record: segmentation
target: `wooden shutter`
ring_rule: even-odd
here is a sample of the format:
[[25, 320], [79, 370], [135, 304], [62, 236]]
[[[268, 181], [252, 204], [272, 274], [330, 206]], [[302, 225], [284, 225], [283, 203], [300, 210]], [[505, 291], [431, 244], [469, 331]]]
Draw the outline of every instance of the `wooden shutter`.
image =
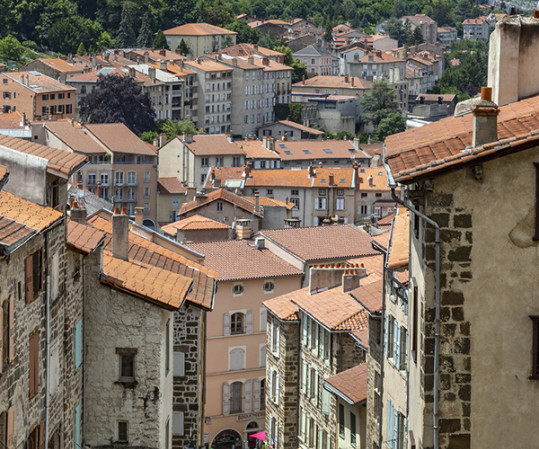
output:
[[389, 324], [389, 315], [386, 315], [385, 318], [384, 337], [384, 352], [386, 359], [388, 356], [388, 344]]
[[41, 250], [39, 262], [39, 270], [41, 274], [40, 283], [40, 290], [43, 290], [45, 281], [44, 282], [45, 272], [45, 262], [44, 264], [45, 258], [45, 249], [44, 246]]
[[230, 315], [227, 313], [225, 313], [223, 317], [223, 335], [225, 336], [229, 336], [230, 334]]
[[393, 423], [393, 406], [392, 402], [390, 398], [388, 398], [387, 419], [387, 434], [386, 439], [390, 448], [393, 448], [393, 427], [392, 429]]
[[252, 386], [252, 380], [247, 380], [244, 384], [244, 394], [242, 407], [242, 411], [247, 413], [252, 411], [251, 410], [251, 406]]
[[259, 411], [260, 409], [260, 390], [261, 384], [260, 380], [254, 380], [253, 383], [254, 383], [253, 388], [253, 411]]
[[8, 409], [7, 414], [7, 448], [10, 449], [15, 449], [15, 409], [16, 408], [12, 407]]
[[223, 383], [223, 402], [222, 406], [223, 410], [223, 415], [229, 415], [230, 411], [230, 387], [228, 383]]
[[396, 320], [394, 320], [394, 332], [393, 357], [396, 368], [400, 370], [400, 328]]
[[253, 313], [252, 311], [248, 311], [246, 314], [246, 333], [248, 334], [252, 334], [253, 332]]
[[81, 319], [76, 323], [75, 328], [75, 369], [79, 370], [78, 369], [82, 363], [82, 319]]
[[8, 310], [8, 324], [9, 328], [8, 345], [8, 361], [11, 362], [14, 360], [15, 354], [15, 322], [14, 318], [15, 304], [15, 298], [12, 294], [9, 299]]
[[25, 300], [26, 304], [30, 303], [33, 299], [33, 257], [32, 255], [25, 258]]
[[39, 331], [34, 331], [30, 337], [30, 358], [29, 376], [30, 378], [29, 393], [30, 399], [37, 394], [39, 383], [38, 375], [39, 347]]
[[40, 449], [44, 449], [45, 431], [45, 422], [43, 422], [40, 424], [39, 431], [39, 444], [38, 448]]

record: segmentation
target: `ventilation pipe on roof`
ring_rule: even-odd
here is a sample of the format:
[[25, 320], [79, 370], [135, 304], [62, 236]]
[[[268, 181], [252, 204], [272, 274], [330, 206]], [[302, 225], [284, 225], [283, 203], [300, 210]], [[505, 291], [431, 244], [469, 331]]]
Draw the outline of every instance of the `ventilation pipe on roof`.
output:
[[499, 113], [499, 110], [497, 105], [491, 101], [492, 97], [492, 88], [488, 87], [481, 87], [481, 100], [479, 103], [472, 105], [473, 121], [473, 131], [472, 146], [474, 147], [483, 145], [498, 140], [497, 133], [497, 117]]
[[113, 257], [127, 261], [128, 259], [128, 246], [129, 224], [129, 218], [126, 209], [122, 207], [121, 214], [118, 208], [115, 208], [112, 220], [112, 229]]

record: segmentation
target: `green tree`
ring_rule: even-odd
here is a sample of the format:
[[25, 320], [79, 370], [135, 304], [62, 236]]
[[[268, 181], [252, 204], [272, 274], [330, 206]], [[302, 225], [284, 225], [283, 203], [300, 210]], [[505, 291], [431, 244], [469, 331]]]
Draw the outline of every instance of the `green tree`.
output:
[[326, 42], [331, 43], [333, 40], [332, 27], [330, 22], [328, 22], [326, 26], [325, 32], [323, 36], [323, 38]]
[[380, 80], [374, 81], [372, 89], [365, 94], [360, 101], [363, 108], [363, 112], [362, 115], [365, 120], [377, 127], [382, 120], [390, 115], [390, 114], [399, 110], [399, 105], [396, 100], [395, 90], [387, 80]]
[[182, 38], [179, 45], [178, 44], [177, 50], [180, 50], [181, 54], [185, 56], [189, 54], [191, 50], [190, 49], [186, 42], [185, 42], [183, 38]]
[[100, 51], [114, 47], [114, 41], [109, 33], [105, 31], [103, 31], [100, 36], [96, 44], [97, 49]]
[[236, 20], [228, 25], [224, 28], [238, 33], [236, 37], [237, 43], [244, 43], [257, 44], [262, 37], [260, 31], [255, 28], [251, 28], [245, 21], [241, 20]]
[[217, 0], [215, 4], [211, 6], [209, 6], [203, 3], [200, 9], [200, 21], [203, 22], [222, 27], [227, 25], [233, 22], [233, 17], [230, 12], [229, 8], [222, 3], [221, 0]]
[[77, 49], [76, 54], [80, 56], [82, 56], [86, 54], [86, 49], [83, 42], [82, 41]]
[[303, 104], [299, 103], [290, 103], [289, 106], [290, 115], [289, 118], [290, 120], [301, 124], [302, 122], [302, 116]]
[[293, 68], [292, 77], [292, 83], [298, 82], [302, 80], [304, 76], [307, 77], [307, 70], [305, 64], [298, 59], [293, 58], [293, 54], [291, 49], [286, 45], [279, 45], [274, 48], [274, 50], [284, 54], [284, 64], [289, 66]]
[[421, 31], [419, 27], [415, 27], [412, 32], [408, 37], [407, 41], [407, 45], [415, 45], [423, 43], [424, 41]]
[[258, 42], [258, 46], [259, 45], [266, 48], [273, 49], [274, 45], [274, 42], [268, 33], [267, 33], [261, 37]]
[[164, 34], [162, 30], [159, 30], [152, 44], [152, 48], [157, 50], [158, 49], [170, 49]]
[[153, 39], [153, 33], [150, 22], [149, 14], [145, 13], [142, 19], [141, 27], [137, 39], [137, 46], [140, 47], [147, 48], [151, 46]]
[[85, 123], [123, 123], [132, 131], [138, 135], [145, 131], [152, 130], [155, 125], [155, 113], [152, 108], [150, 98], [147, 93], [142, 94], [142, 89], [131, 77], [111, 75], [98, 78], [96, 90], [85, 96], [81, 102], [80, 116]]
[[4, 38], [0, 40], [0, 59], [4, 60], [8, 60], [19, 61], [24, 53], [25, 50], [21, 43], [14, 37], [10, 33]]
[[389, 135], [401, 132], [406, 130], [406, 120], [404, 116], [399, 112], [391, 112], [384, 118], [380, 121], [377, 128], [376, 133], [377, 140], [382, 141]]
[[129, 8], [127, 1], [123, 3], [122, 13], [117, 36], [115, 40], [117, 46], [121, 48], [125, 48], [132, 47], [136, 44], [136, 38], [135, 33], [133, 29], [131, 16]]
[[402, 21], [394, 18], [390, 18], [387, 22], [385, 29], [385, 31], [389, 34], [390, 38], [394, 39], [398, 41], [398, 45], [400, 46], [404, 45], [407, 41], [406, 29]]

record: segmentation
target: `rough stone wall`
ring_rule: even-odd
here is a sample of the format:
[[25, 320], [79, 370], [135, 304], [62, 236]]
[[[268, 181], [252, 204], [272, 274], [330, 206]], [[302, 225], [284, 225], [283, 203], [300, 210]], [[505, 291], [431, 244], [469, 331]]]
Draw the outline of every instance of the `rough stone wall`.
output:
[[[472, 280], [471, 255], [473, 241], [471, 212], [461, 207], [454, 207], [452, 193], [433, 193], [426, 194], [425, 203], [425, 213], [440, 225], [441, 252], [440, 293], [440, 326], [439, 393], [440, 399], [439, 418], [439, 438], [440, 448], [462, 449], [470, 447], [470, 431], [471, 389], [470, 324], [465, 315], [465, 298], [461, 287]], [[426, 275], [427, 283], [424, 296], [424, 327], [420, 329], [421, 379], [424, 400], [427, 405], [425, 413], [432, 413], [433, 394], [434, 340], [435, 309], [433, 289], [435, 261], [434, 230], [429, 227], [422, 229], [422, 250], [427, 271]]]
[[[376, 401], [380, 399], [375, 397], [375, 379], [377, 375], [380, 376], [381, 370], [380, 366], [381, 358], [381, 345], [377, 344], [377, 340], [380, 339], [379, 331], [380, 327], [380, 318], [371, 316], [369, 320], [369, 350], [367, 354], [368, 369], [367, 384], [366, 434], [366, 448], [373, 448], [375, 444], [380, 447], [379, 435], [380, 415], [381, 408], [379, 402], [376, 406]], [[373, 324], [374, 320], [378, 322]]]
[[[275, 417], [282, 426], [279, 430], [278, 440], [280, 449], [297, 449], [298, 390], [299, 386], [298, 373], [298, 322], [280, 322], [268, 312], [268, 321], [273, 321], [275, 325], [280, 325], [280, 346], [279, 359], [268, 349], [266, 358], [267, 362], [266, 387], [266, 420], [265, 427], [268, 436], [271, 432], [271, 416]], [[272, 369], [277, 371], [280, 377], [279, 404], [275, 404], [269, 395], [269, 389]], [[268, 331], [266, 347], [271, 348], [270, 335]]]
[[190, 441], [194, 444], [202, 444], [201, 438], [203, 433], [201, 425], [203, 417], [203, 387], [202, 382], [204, 370], [203, 343], [204, 339], [203, 332], [203, 324], [205, 312], [200, 309], [190, 305], [185, 305], [178, 311], [174, 313], [173, 351], [185, 353], [185, 377], [173, 377], [173, 411], [184, 413], [184, 435], [173, 435], [172, 442], [172, 448], [185, 448]]

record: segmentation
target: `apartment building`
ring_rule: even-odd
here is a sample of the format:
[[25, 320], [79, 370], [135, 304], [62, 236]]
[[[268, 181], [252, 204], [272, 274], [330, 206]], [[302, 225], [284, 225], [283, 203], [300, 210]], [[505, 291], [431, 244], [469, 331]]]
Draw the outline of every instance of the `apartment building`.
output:
[[189, 48], [189, 53], [194, 58], [199, 58], [205, 54], [213, 52], [227, 46], [236, 44], [237, 33], [226, 29], [205, 23], [190, 23], [163, 31], [168, 45], [172, 51], [175, 51], [182, 40], [186, 43]]
[[195, 123], [197, 127], [205, 130], [206, 134], [218, 134], [231, 132], [232, 117], [231, 116], [232, 82], [232, 69], [228, 66], [209, 59], [198, 59], [193, 62], [185, 63], [185, 67], [197, 74], [198, 80], [198, 114]]
[[85, 66], [72, 60], [59, 58], [38, 58], [21, 67], [22, 70], [27, 71], [33, 71], [41, 73], [60, 82], [65, 84], [67, 78], [74, 75], [80, 74], [84, 72]]
[[395, 57], [389, 53], [380, 51], [374, 52], [367, 52], [364, 56], [352, 61], [348, 61], [350, 75], [360, 77], [369, 80], [385, 79], [392, 83], [397, 83], [405, 79], [406, 61]]
[[195, 187], [197, 191], [202, 190], [211, 167], [242, 167], [245, 159], [245, 152], [233, 142], [229, 136], [221, 135], [200, 135], [192, 136], [187, 134], [183, 136], [176, 136], [159, 149], [159, 174], [163, 177], [175, 177], [190, 187]]
[[486, 16], [482, 16], [475, 18], [471, 19], [467, 19], [463, 21], [463, 39], [483, 40], [488, 42], [489, 38], [489, 23]]
[[395, 212], [396, 204], [394, 200], [391, 196], [391, 191], [387, 185], [387, 176], [383, 167], [359, 167], [359, 175], [362, 181], [359, 188], [360, 191], [357, 208], [358, 219], [363, 222], [372, 223]]
[[458, 38], [457, 28], [447, 26], [443, 27], [438, 27], [437, 31], [439, 43], [445, 47], [450, 47], [451, 43], [456, 41]]
[[52, 123], [47, 122], [45, 126], [44, 143], [53, 147], [88, 156], [88, 164], [80, 172], [74, 181], [89, 191], [112, 202], [114, 207], [125, 208], [129, 216], [135, 216], [135, 206], [143, 208], [144, 225], [155, 229], [157, 221], [157, 153], [122, 124], [93, 124], [82, 126], [73, 122], [61, 121]]
[[262, 139], [262, 136], [272, 136], [276, 139], [285, 141], [288, 140], [292, 141], [303, 140], [309, 140], [322, 139], [324, 132], [320, 130], [308, 127], [289, 120], [281, 120], [261, 126], [258, 130], [258, 137]]
[[230, 238], [232, 227], [225, 224], [197, 214], [166, 225], [162, 227], [162, 231], [178, 242], [183, 243], [195, 243], [226, 240]]
[[321, 46], [315, 45], [309, 45], [293, 53], [293, 57], [298, 59], [305, 64], [309, 76], [319, 75], [322, 76], [337, 76], [339, 73], [339, 58], [333, 54], [327, 49]]
[[410, 24], [412, 31], [418, 27], [425, 42], [430, 43], [436, 43], [438, 39], [437, 32], [437, 22], [432, 19], [428, 16], [424, 14], [417, 14], [413, 16], [403, 16], [400, 20], [404, 23], [408, 22]]
[[372, 82], [356, 76], [316, 76], [301, 81], [292, 85], [294, 94], [327, 94], [343, 96], [347, 96], [362, 97], [366, 91], [372, 88]]
[[160, 177], [157, 182], [157, 199], [158, 207], [157, 220], [160, 225], [166, 223], [174, 222], [178, 219], [181, 208], [183, 204], [192, 201], [195, 195], [195, 189], [187, 187], [175, 177]]
[[17, 72], [0, 72], [2, 90], [1, 105], [3, 113], [13, 112], [17, 111], [25, 115], [30, 120], [50, 120], [74, 117], [75, 103], [75, 90], [71, 87], [65, 85], [46, 75], [33, 71], [19, 71]]
[[219, 53], [228, 55], [232, 57], [242, 57], [246, 58], [250, 56], [259, 56], [263, 58], [266, 57], [274, 61], [279, 63], [284, 64], [284, 54], [255, 44], [244, 43], [240, 43], [235, 45], [230, 45], [224, 48], [219, 50]]
[[[300, 288], [303, 272], [265, 248], [261, 239], [256, 245], [244, 240], [236, 240], [190, 244], [189, 247], [205, 255], [205, 265], [217, 273], [218, 287], [213, 311], [207, 317], [206, 358], [206, 400], [203, 404], [205, 416], [204, 441], [211, 447], [246, 447], [250, 444], [249, 435], [265, 430], [266, 376], [266, 309], [262, 306], [263, 301]], [[235, 254], [233, 263], [222, 254]]]

